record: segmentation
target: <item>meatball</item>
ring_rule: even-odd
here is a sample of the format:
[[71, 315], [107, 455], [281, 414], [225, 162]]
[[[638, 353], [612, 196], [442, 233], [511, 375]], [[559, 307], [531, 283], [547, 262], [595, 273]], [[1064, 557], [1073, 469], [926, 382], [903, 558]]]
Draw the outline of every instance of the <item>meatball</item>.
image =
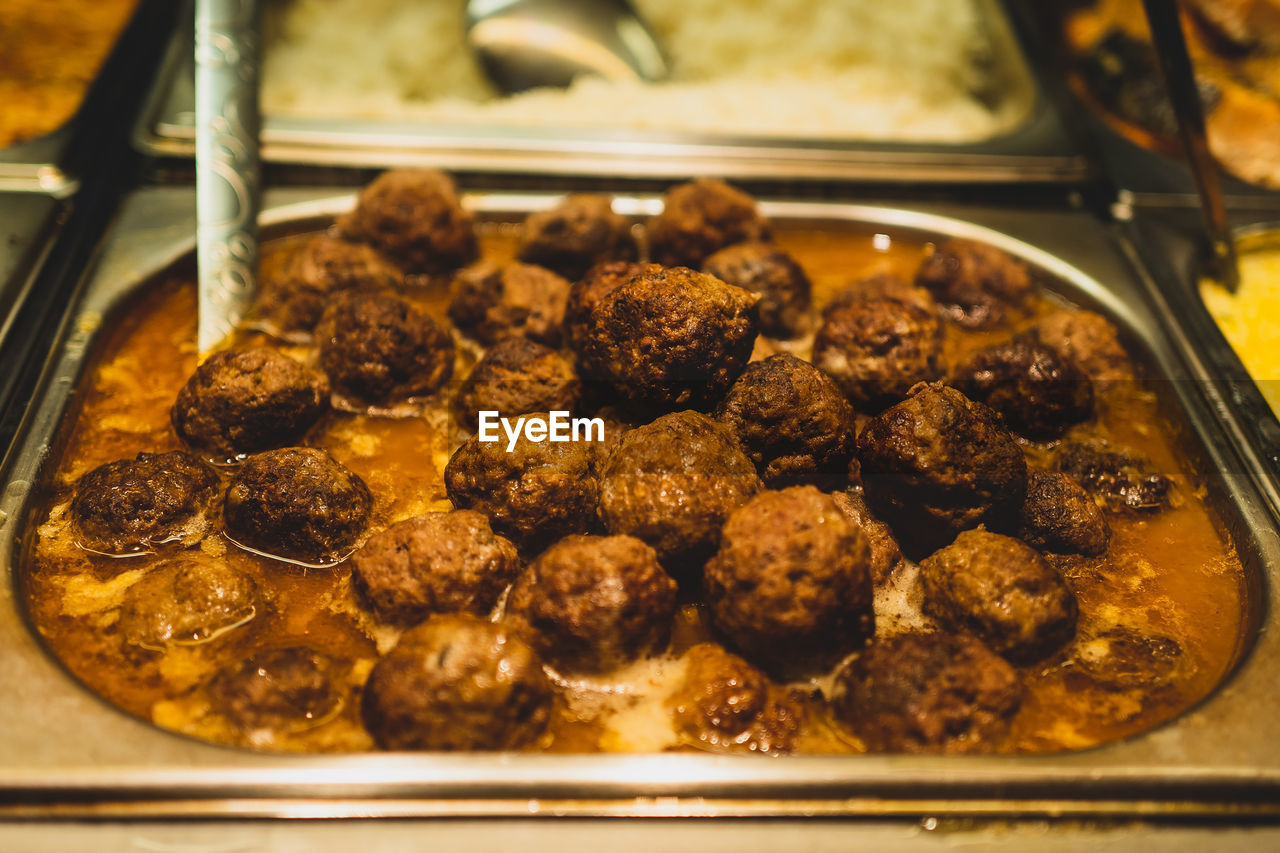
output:
[[429, 170], [394, 170], [383, 173], [360, 192], [354, 209], [338, 220], [338, 229], [347, 238], [372, 244], [407, 273], [433, 275], [449, 272], [473, 261], [479, 252], [471, 215], [461, 207], [454, 181], [445, 173]]
[[668, 642], [676, 604], [676, 583], [660, 566], [653, 548], [630, 536], [569, 536], [544, 551], [517, 580], [510, 594], [506, 613], [525, 630], [531, 643], [550, 664], [572, 671], [604, 672], [662, 650]]
[[872, 752], [942, 753], [952, 754], [990, 752], [999, 746], [1009, 731], [1011, 720], [1021, 704], [1022, 688], [1018, 672], [971, 637], [936, 634], [904, 634], [876, 640], [836, 675], [835, 716], [854, 731]]
[[1153, 689], [1166, 686], [1185, 671], [1188, 664], [1181, 646], [1177, 641], [1166, 636], [1141, 632], [1126, 626], [1114, 626], [1081, 641], [1074, 656], [1075, 664], [1096, 683], [1113, 690]]
[[697, 267], [711, 254], [724, 247], [744, 241], [767, 241], [770, 237], [770, 224], [758, 211], [755, 200], [745, 193], [716, 179], [699, 179], [672, 187], [665, 195], [663, 211], [648, 223], [648, 235], [654, 260], [663, 265]]
[[373, 536], [351, 558], [352, 576], [367, 602], [381, 619], [398, 624], [414, 624], [435, 613], [468, 612], [483, 617], [493, 609], [503, 591], [519, 572], [520, 563], [513, 543], [493, 533], [485, 515], [467, 509], [443, 513], [433, 513], [404, 520]]
[[1103, 440], [1092, 440], [1083, 442], [1062, 444], [1056, 451], [1054, 464], [1057, 470], [1076, 479], [1086, 491], [1101, 498], [1110, 510], [1148, 512], [1161, 510], [1169, 505], [1170, 480], [1164, 475], [1152, 472], [1149, 460], [1126, 449], [1118, 448]]
[[847, 490], [833, 493], [831, 496], [840, 510], [852, 523], [860, 528], [869, 545], [869, 564], [873, 584], [880, 584], [887, 580], [904, 558], [901, 548], [888, 525], [872, 514], [861, 492]]
[[910, 304], [914, 304], [931, 314], [938, 313], [938, 306], [930, 292], [890, 273], [877, 273], [856, 280], [837, 293], [822, 311], [824, 316], [842, 306], [864, 301], [882, 299], [891, 299]]
[[252, 579], [222, 563], [181, 556], [152, 568], [127, 590], [120, 609], [119, 630], [127, 642], [150, 649], [163, 650], [171, 644], [187, 645], [209, 641], [255, 617], [257, 593], [256, 585]]
[[338, 392], [368, 404], [383, 405], [430, 395], [442, 387], [452, 374], [455, 354], [452, 338], [432, 318], [401, 297], [385, 292], [348, 292], [340, 295], [330, 302], [316, 330], [319, 347], [319, 362]]
[[595, 264], [609, 261], [630, 260], [636, 258], [636, 244], [631, 234], [631, 221], [613, 211], [611, 196], [581, 193], [569, 195], [552, 208], [530, 214], [524, 222], [517, 252], [518, 260], [547, 268], [570, 280], [577, 280]]
[[1066, 474], [1043, 471], [1028, 471], [1026, 498], [1021, 511], [1020, 537], [1028, 543], [1043, 550], [1060, 553], [1076, 553], [1088, 556], [1099, 556], [1106, 552], [1111, 532], [1105, 516], [1079, 483]]
[[619, 286], [641, 272], [659, 272], [662, 268], [658, 265], [624, 261], [613, 261], [599, 264], [591, 268], [578, 280], [571, 285], [566, 305], [564, 328], [566, 342], [576, 350], [584, 339], [589, 328], [591, 315], [600, 301]]
[[916, 284], [930, 291], [943, 308], [948, 317], [963, 326], [971, 328], [988, 328], [1004, 321], [1011, 311], [1023, 311], [1032, 291], [1031, 278], [1024, 262], [994, 247], [965, 239], [950, 239], [939, 246], [923, 263], [916, 275]]
[[591, 312], [584, 335], [574, 343], [582, 371], [590, 377], [606, 380], [625, 398], [647, 402], [665, 409], [706, 406], [718, 401], [749, 360], [756, 335], [756, 296], [689, 268], [646, 268], [602, 297]]
[[551, 271], [534, 265], [515, 262], [500, 265], [491, 261], [482, 261], [459, 272], [452, 286], [448, 314], [454, 324], [482, 344], [492, 344], [510, 337], [526, 337], [552, 347], [559, 346], [562, 340], [565, 311], [570, 285], [568, 281]]
[[104, 464], [83, 475], [77, 482], [70, 508], [80, 544], [88, 550], [108, 554], [120, 554], [144, 551], [157, 544], [174, 541], [190, 546], [203, 538], [211, 526], [210, 516], [218, 486], [217, 475], [196, 456], [183, 450], [159, 454], [141, 453], [133, 460], [119, 460]]
[[549, 438], [554, 424], [547, 412], [520, 416], [514, 428], [520, 431], [509, 452], [509, 440], [504, 434], [490, 441], [481, 433], [462, 444], [449, 460], [444, 472], [447, 494], [455, 507], [475, 509], [487, 515], [495, 528], [523, 546], [533, 550], [567, 534], [590, 532], [594, 525], [599, 488], [596, 472], [598, 441], [535, 441], [529, 437], [529, 430]]
[[269, 347], [217, 352], [206, 359], [183, 386], [171, 411], [175, 433], [188, 444], [228, 458], [293, 443], [315, 424], [329, 405], [329, 385], [324, 375], [303, 366]]
[[806, 480], [844, 481], [855, 438], [855, 415], [852, 407], [831, 378], [813, 366], [789, 354], [780, 354], [748, 365], [716, 409], [716, 417], [732, 431], [766, 483], [773, 485], [785, 485]]
[[263, 281], [263, 290], [257, 313], [274, 324], [281, 333], [311, 333], [321, 316], [327, 301], [336, 292], [359, 289], [391, 289], [403, 285], [403, 273], [369, 244], [352, 242], [327, 234], [318, 234], [311, 237], [286, 259], [278, 276]]
[[828, 310], [814, 340], [813, 363], [832, 377], [855, 405], [877, 411], [902, 399], [917, 382], [935, 380], [941, 376], [942, 337], [940, 324], [934, 314], [915, 304], [886, 298], [848, 302]]
[[1065, 645], [1074, 635], [1077, 617], [1076, 597], [1059, 574], [1038, 552], [1018, 539], [978, 529], [960, 533], [955, 542], [920, 562], [920, 579], [924, 597], [924, 610], [948, 629], [973, 634], [1013, 663], [1029, 663], [1042, 659]]
[[1030, 336], [1020, 335], [1012, 340], [977, 352], [956, 372], [954, 385], [973, 400], [983, 402], [1000, 413], [1011, 429], [1031, 439], [1047, 439], [1059, 436], [1068, 426], [1089, 419], [1093, 413], [1093, 390], [1090, 378], [1072, 362]]
[[703, 262], [702, 271], [714, 276], [727, 283], [761, 295], [758, 307], [760, 332], [766, 336], [783, 339], [794, 338], [804, 333], [811, 299], [811, 284], [804, 271], [790, 254], [768, 243], [752, 241], [729, 246], [714, 253]]
[[914, 553], [923, 554], [952, 540], [956, 533], [982, 523], [1012, 520], [1024, 501], [1027, 465], [1018, 444], [991, 409], [942, 384], [923, 384], [914, 388], [907, 399], [872, 418], [857, 439], [857, 451], [866, 497], [874, 512], [893, 527], [904, 547], [910, 543]]
[[335, 716], [342, 707], [343, 698], [333, 681], [331, 660], [321, 654], [306, 647], [288, 647], [258, 652], [233, 669], [222, 671], [209, 682], [208, 693], [212, 706], [240, 730], [251, 735], [256, 732], [286, 733], [305, 730], [320, 725]]
[[297, 447], [267, 451], [249, 457], [235, 474], [227, 490], [224, 509], [227, 534], [240, 544], [277, 557], [308, 563], [329, 563], [341, 559], [354, 547], [368, 525], [373, 499], [363, 480], [320, 449]]
[[363, 692], [362, 719], [378, 746], [388, 750], [511, 750], [528, 744], [542, 735], [550, 716], [552, 690], [535, 651], [509, 629], [468, 614], [437, 615], [403, 634], [396, 646], [375, 664]]
[[762, 487], [754, 467], [725, 427], [695, 411], [672, 413], [624, 433], [603, 466], [600, 481], [599, 515], [609, 533], [635, 536], [650, 545], [669, 568], [667, 561], [694, 560], [709, 555], [718, 544], [720, 529], [732, 511], [748, 501]]
[[1103, 316], [1087, 310], [1064, 310], [1053, 313], [1033, 327], [1033, 332], [1041, 343], [1055, 350], [1061, 357], [1073, 361], [1098, 385], [1133, 379], [1133, 366], [1128, 354], [1120, 342], [1116, 328]]
[[582, 396], [582, 386], [571, 363], [555, 350], [525, 338], [510, 338], [491, 347], [476, 365], [463, 383], [454, 402], [454, 411], [459, 422], [474, 431], [478, 425], [478, 412], [483, 410], [498, 411], [503, 417], [542, 411], [573, 411]]
[[787, 675], [808, 674], [824, 669], [860, 645], [873, 632], [874, 622], [869, 544], [859, 527], [848, 520], [831, 497], [809, 485], [762, 492], [731, 514], [721, 533], [719, 550], [704, 568], [705, 590], [712, 621], [751, 661]]
[[702, 643], [692, 647], [685, 653], [686, 670], [680, 685], [668, 700], [677, 732], [693, 746], [716, 751], [740, 751], [764, 754], [784, 754], [796, 749], [804, 710], [771, 686], [764, 674], [741, 658], [712, 643]]

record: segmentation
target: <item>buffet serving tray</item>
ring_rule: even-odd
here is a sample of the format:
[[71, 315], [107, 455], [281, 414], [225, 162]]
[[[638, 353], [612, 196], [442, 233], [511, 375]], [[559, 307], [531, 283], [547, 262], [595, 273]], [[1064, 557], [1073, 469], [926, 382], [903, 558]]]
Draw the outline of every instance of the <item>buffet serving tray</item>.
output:
[[[1223, 685], [1198, 707], [1150, 733], [1092, 750], [1048, 756], [973, 757], [853, 756], [767, 758], [702, 754], [599, 755], [445, 754], [268, 755], [195, 742], [119, 712], [79, 685], [48, 655], [23, 615], [17, 562], [35, 525], [36, 496], [59, 438], [59, 422], [72, 407], [100, 332], [133, 291], [194, 249], [194, 196], [188, 187], [141, 189], [130, 197], [75, 294], [19, 437], [0, 470], [0, 763], [0, 817], [269, 816], [592, 816], [1103, 815], [1280, 815], [1280, 735], [1272, 725], [1280, 699], [1273, 688], [1280, 673], [1280, 634], [1265, 628], [1280, 584], [1280, 541], [1263, 492], [1268, 483], [1215, 418], [1217, 386], [1184, 349], [1189, 341], [1177, 332], [1114, 229], [1082, 211], [971, 207], [942, 204], [892, 208], [830, 202], [762, 201], [762, 212], [776, 220], [868, 223], [900, 235], [974, 237], [1018, 255], [1062, 280], [1061, 296], [1111, 316], [1133, 348], [1169, 382], [1169, 397], [1186, 424], [1182, 440], [1245, 565], [1249, 616], [1240, 629], [1238, 663]], [[351, 191], [293, 188], [268, 192], [263, 213], [264, 237], [323, 226], [353, 203]], [[483, 217], [515, 219], [557, 200], [559, 193], [468, 194], [463, 202]], [[615, 204], [621, 213], [653, 213], [662, 205], [656, 196], [620, 196]]]

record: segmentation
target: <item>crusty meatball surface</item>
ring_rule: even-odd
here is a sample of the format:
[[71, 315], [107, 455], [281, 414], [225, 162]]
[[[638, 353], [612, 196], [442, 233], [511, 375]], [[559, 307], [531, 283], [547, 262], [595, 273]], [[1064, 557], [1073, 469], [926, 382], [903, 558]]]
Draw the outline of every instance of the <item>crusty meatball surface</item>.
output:
[[870, 568], [873, 584], [880, 584], [887, 580], [904, 559], [904, 555], [889, 525], [874, 516], [860, 491], [842, 490], [832, 494], [833, 500], [848, 519], [861, 529], [869, 544]]
[[286, 335], [306, 334], [312, 331], [322, 315], [327, 300], [338, 292], [357, 289], [374, 290], [399, 288], [403, 283], [403, 275], [399, 269], [369, 244], [348, 241], [326, 233], [311, 236], [285, 260], [279, 275], [264, 279], [256, 314]]
[[474, 260], [478, 253], [477, 243], [472, 216], [462, 208], [453, 179], [442, 172], [431, 170], [392, 170], [382, 174], [360, 192], [354, 210], [338, 219], [338, 228], [342, 235], [354, 240], [370, 243], [407, 273], [433, 275], [451, 271]]
[[367, 404], [386, 405], [429, 395], [439, 390], [450, 377], [454, 368], [455, 352], [452, 338], [431, 317], [406, 300], [389, 292], [349, 292], [338, 295], [330, 302], [316, 330], [320, 364], [337, 392]]
[[320, 417], [329, 406], [329, 385], [325, 376], [272, 349], [259, 347], [250, 349], [222, 351], [208, 357], [182, 387], [171, 411], [171, 418], [176, 434], [190, 445], [229, 458], [296, 442]]
[[706, 598], [714, 625], [734, 642], [748, 659], [787, 675], [812, 674], [829, 666], [866, 641], [874, 627], [869, 545], [860, 528], [851, 522], [830, 496], [809, 485], [762, 492], [731, 514], [721, 533], [719, 550], [704, 568]]
[[759, 212], [755, 201], [751, 196], [721, 181], [713, 179], [698, 179], [671, 187], [664, 195], [664, 210], [648, 222], [648, 232], [653, 259], [662, 265], [698, 267], [710, 255], [721, 248], [745, 241], [767, 241], [771, 235], [770, 223]]
[[619, 286], [641, 272], [656, 272], [662, 269], [658, 264], [643, 264], [631, 261], [613, 261], [595, 265], [571, 285], [566, 305], [564, 329], [566, 341], [576, 352], [589, 330], [591, 315], [598, 303]]
[[209, 683], [208, 692], [212, 706], [237, 728], [251, 736], [256, 732], [287, 733], [305, 730], [325, 722], [340, 710], [344, 698], [334, 683], [331, 660], [320, 653], [306, 647], [288, 647], [257, 652], [236, 667], [222, 671]]
[[940, 325], [935, 314], [914, 303], [887, 298], [850, 301], [827, 310], [814, 342], [813, 363], [836, 381], [855, 406], [868, 411], [877, 411], [902, 399], [917, 382], [937, 380], [941, 375], [942, 338]]
[[141, 453], [134, 459], [123, 459], [104, 464], [86, 473], [77, 481], [70, 509], [80, 544], [89, 550], [109, 554], [121, 554], [147, 550], [153, 545], [176, 540], [187, 546], [198, 542], [212, 526], [210, 517], [218, 486], [217, 475], [196, 456], [183, 450], [159, 454]]
[[493, 344], [511, 337], [526, 337], [552, 347], [560, 346], [563, 335], [563, 324], [570, 285], [568, 281], [554, 272], [534, 265], [515, 262], [504, 264], [483, 260], [457, 273], [452, 286], [448, 314], [457, 327], [482, 344]]
[[763, 480], [772, 486], [787, 485], [808, 480], [843, 484], [855, 439], [855, 411], [834, 381], [820, 370], [790, 354], [781, 354], [748, 364], [718, 406], [714, 415], [734, 433], [743, 449], [756, 466]]
[[668, 642], [676, 604], [676, 583], [659, 565], [655, 551], [635, 537], [574, 535], [561, 540], [539, 555], [516, 581], [508, 598], [507, 613], [545, 660], [558, 667], [575, 672], [603, 672], [663, 650]]
[[918, 271], [914, 282], [932, 293], [949, 318], [961, 325], [971, 328], [988, 328], [1005, 320], [1009, 315], [1023, 310], [1032, 292], [1031, 278], [1025, 263], [1002, 250], [980, 242], [957, 238], [945, 241], [926, 259]]
[[1055, 450], [1054, 464], [1056, 469], [1074, 478], [1087, 492], [1102, 499], [1108, 509], [1115, 511], [1156, 512], [1169, 506], [1171, 482], [1167, 477], [1152, 470], [1152, 462], [1139, 454], [1101, 439], [1079, 442], [1065, 442]]
[[426, 514], [401, 521], [371, 537], [351, 558], [352, 576], [368, 604], [381, 619], [398, 624], [415, 624], [436, 613], [466, 612], [484, 617], [493, 609], [504, 589], [518, 574], [521, 565], [514, 544], [492, 532], [488, 518], [470, 509]]
[[762, 487], [754, 467], [725, 427], [696, 411], [673, 412], [623, 434], [605, 463], [600, 478], [599, 515], [609, 533], [635, 536], [652, 546], [670, 570], [666, 561], [707, 556], [717, 545], [721, 527], [732, 511], [746, 502]]
[[1059, 574], [1038, 552], [1018, 539], [978, 529], [961, 532], [954, 542], [920, 562], [920, 579], [924, 597], [923, 609], [950, 630], [972, 634], [1013, 663], [1029, 663], [1043, 658], [1063, 647], [1074, 636], [1078, 610], [1075, 595]]
[[587, 270], [598, 263], [635, 259], [636, 243], [631, 234], [631, 222], [625, 217], [614, 212], [610, 195], [577, 193], [568, 195], [552, 208], [530, 214], [523, 223], [517, 253], [518, 260], [547, 268], [572, 281], [579, 279]]
[[942, 753], [950, 754], [991, 752], [1000, 746], [1023, 699], [1020, 675], [1007, 663], [970, 637], [936, 633], [932, 634], [903, 634], [875, 641], [837, 674], [834, 707], [837, 718], [852, 729], [872, 752]]
[[939, 309], [936, 301], [930, 292], [894, 274], [881, 272], [864, 276], [853, 281], [837, 292], [822, 309], [823, 316], [844, 306], [858, 302], [882, 299], [892, 299], [902, 302], [916, 305], [930, 314], [937, 314]]
[[232, 478], [226, 494], [224, 510], [226, 533], [240, 544], [279, 557], [307, 563], [329, 563], [342, 558], [354, 547], [367, 528], [372, 508], [372, 496], [363, 480], [319, 448], [293, 447], [267, 451], [248, 457]]
[[874, 511], [893, 528], [903, 546], [915, 554], [923, 554], [952, 540], [957, 533], [986, 521], [1013, 521], [1025, 497], [1026, 463], [1019, 445], [990, 408], [972, 401], [953, 388], [940, 384], [923, 384], [913, 389], [907, 399], [871, 418], [857, 439], [857, 451], [866, 498]]
[[754, 241], [731, 245], [712, 254], [702, 263], [702, 271], [730, 284], [758, 294], [761, 298], [758, 307], [760, 332], [764, 335], [781, 339], [796, 338], [805, 332], [811, 300], [811, 284], [805, 272], [790, 254], [769, 243]]
[[1099, 556], [1106, 552], [1111, 534], [1110, 527], [1103, 512], [1077, 481], [1063, 473], [1033, 470], [1028, 473], [1026, 498], [1020, 513], [1019, 537], [1034, 547], [1057, 553], [1076, 553], [1088, 556]]
[[582, 337], [574, 342], [584, 375], [608, 381], [623, 398], [642, 401], [667, 409], [708, 406], [718, 400], [746, 365], [756, 338], [756, 295], [689, 268], [655, 268], [650, 266], [618, 285], [595, 304]]
[[388, 750], [509, 750], [523, 747], [539, 737], [548, 723], [553, 693], [535, 650], [507, 627], [467, 614], [436, 615], [402, 635], [396, 646], [375, 664], [362, 695], [362, 720], [379, 747]]
[[1050, 439], [1061, 435], [1067, 427], [1092, 418], [1094, 398], [1091, 380], [1075, 363], [1060, 356], [1057, 351], [1037, 341], [1033, 336], [1020, 335], [1009, 341], [975, 352], [956, 372], [953, 384], [971, 399], [984, 403], [1000, 413], [1011, 429], [1031, 439]]
[[803, 718], [803, 708], [770, 684], [765, 675], [746, 661], [714, 643], [701, 643], [690, 648], [684, 655], [686, 670], [680, 685], [668, 700], [677, 732], [690, 745], [706, 750], [774, 754], [784, 754], [795, 750]]
[[1094, 383], [1105, 389], [1108, 384], [1133, 379], [1133, 363], [1120, 341], [1116, 327], [1103, 316], [1088, 310], [1061, 310], [1053, 313], [1041, 320], [1031, 331], [1041, 343], [1054, 349], [1061, 357], [1073, 361], [1090, 376]]
[[565, 411], [574, 412], [582, 396], [582, 385], [572, 364], [557, 351], [526, 338], [509, 338], [489, 348], [464, 381], [454, 401], [454, 411], [459, 423], [472, 430], [476, 429], [479, 411], [495, 411], [504, 417], [535, 412]]
[[187, 556], [179, 556], [154, 567], [127, 590], [120, 609], [119, 629], [127, 642], [150, 649], [164, 649], [172, 644], [194, 644], [208, 641], [254, 617], [256, 609], [257, 587], [251, 578], [222, 563], [197, 560]]

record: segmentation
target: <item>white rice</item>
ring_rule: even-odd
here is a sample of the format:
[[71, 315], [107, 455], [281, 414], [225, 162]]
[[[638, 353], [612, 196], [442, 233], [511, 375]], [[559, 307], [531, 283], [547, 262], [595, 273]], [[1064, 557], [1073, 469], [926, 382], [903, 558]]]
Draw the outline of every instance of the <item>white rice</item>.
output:
[[1006, 97], [986, 106], [976, 93], [991, 87], [992, 49], [978, 0], [634, 0], [635, 5], [663, 42], [673, 63], [672, 80], [654, 85], [613, 83], [583, 78], [568, 90], [541, 90], [503, 99], [494, 93], [463, 43], [462, 0], [278, 0], [267, 8], [263, 106], [268, 114], [320, 118], [378, 118], [453, 124], [673, 130], [754, 136], [955, 142], [982, 139], [1006, 130], [1020, 120], [1022, 99]]

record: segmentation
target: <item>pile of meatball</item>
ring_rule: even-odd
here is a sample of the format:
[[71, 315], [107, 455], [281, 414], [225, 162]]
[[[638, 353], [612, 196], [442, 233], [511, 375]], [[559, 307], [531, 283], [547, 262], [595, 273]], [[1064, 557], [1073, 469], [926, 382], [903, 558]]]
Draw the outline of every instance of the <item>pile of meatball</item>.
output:
[[[573, 195], [525, 220], [514, 261], [479, 260], [475, 227], [450, 178], [434, 171], [398, 171], [379, 176], [331, 231], [308, 239], [264, 290], [257, 313], [283, 340], [310, 342], [306, 364], [267, 346], [225, 350], [203, 361], [172, 406], [172, 429], [187, 449], [108, 463], [77, 482], [71, 512], [82, 547], [107, 554], [176, 547], [126, 598], [122, 622], [127, 641], [150, 647], [214, 636], [243, 622], [253, 610], [256, 585], [230, 569], [184, 559], [182, 549], [217, 531], [240, 546], [283, 560], [350, 572], [362, 606], [376, 622], [402, 630], [398, 642], [378, 660], [358, 697], [361, 719], [379, 748], [402, 750], [514, 750], [543, 744], [567, 679], [601, 676], [670, 650], [679, 605], [699, 602], [713, 639], [680, 650], [684, 679], [668, 701], [673, 729], [689, 747], [779, 754], [795, 750], [814, 707], [869, 751], [967, 752], [1000, 750], [1023, 697], [1023, 672], [1064, 652], [1077, 631], [1078, 602], [1055, 556], [1106, 554], [1114, 514], [1156, 512], [1169, 503], [1169, 481], [1136, 454], [1102, 440], [1063, 441], [1066, 429], [1091, 421], [1108, 385], [1132, 376], [1129, 359], [1107, 320], [1084, 310], [1053, 313], [954, 365], [943, 358], [945, 329], [1012, 329], [1031, 314], [1032, 274], [1020, 260], [984, 244], [955, 239], [934, 246], [911, 281], [883, 275], [855, 281], [817, 312], [804, 269], [771, 239], [771, 226], [748, 194], [706, 178], [671, 188], [661, 212], [642, 225], [614, 212], [609, 196]], [[443, 471], [452, 510], [379, 525], [367, 484], [305, 438], [336, 399], [379, 409], [419, 400], [447, 406], [458, 428], [473, 433], [481, 410], [545, 421], [555, 409], [598, 418], [607, 425], [601, 441], [462, 440]], [[266, 650], [215, 677], [206, 689], [219, 714], [245, 731], [323, 721], [339, 701], [324, 654], [303, 647]], [[921, 606], [932, 631], [876, 632], [876, 592], [912, 560], [918, 563]], [[414, 304], [405, 283], [449, 282], [448, 327]], [[463, 339], [486, 348], [465, 377], [453, 377]], [[1027, 448], [1047, 449], [1050, 465], [1030, 466]]]

